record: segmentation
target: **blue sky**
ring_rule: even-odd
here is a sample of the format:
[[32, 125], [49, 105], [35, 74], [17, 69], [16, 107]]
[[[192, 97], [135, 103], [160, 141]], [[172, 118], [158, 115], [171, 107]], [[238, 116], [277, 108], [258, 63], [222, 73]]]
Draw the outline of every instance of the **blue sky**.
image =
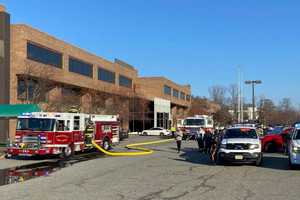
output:
[[[217, 1], [187, 0], [86, 0], [28, 0], [24, 1], [16, 0], [0, 0], [11, 14], [12, 23], [25, 23], [107, 59], [119, 58], [131, 64], [137, 68], [141, 76], [164, 76], [182, 84], [191, 83], [193, 95], [208, 96], [208, 88], [213, 85], [222, 85], [226, 86], [237, 81], [237, 66], [241, 66], [243, 70], [245, 79], [261, 79], [264, 83], [257, 87], [257, 96], [263, 95], [278, 101], [284, 97], [290, 97], [296, 105], [300, 105], [300, 93], [298, 89], [300, 85], [300, 11], [300, 1], [278, 0], [221, 0]], [[251, 98], [251, 88], [246, 86], [245, 91], [246, 98], [249, 102]]]

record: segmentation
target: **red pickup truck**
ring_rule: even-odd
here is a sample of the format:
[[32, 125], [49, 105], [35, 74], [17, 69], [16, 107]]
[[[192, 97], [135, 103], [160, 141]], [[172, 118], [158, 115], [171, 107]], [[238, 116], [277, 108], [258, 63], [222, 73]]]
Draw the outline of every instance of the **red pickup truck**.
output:
[[265, 135], [261, 138], [262, 144], [262, 150], [265, 152], [285, 152], [286, 148], [286, 140], [287, 136], [293, 128], [289, 127], [288, 128], [280, 127], [275, 127], [273, 130], [267, 131]]

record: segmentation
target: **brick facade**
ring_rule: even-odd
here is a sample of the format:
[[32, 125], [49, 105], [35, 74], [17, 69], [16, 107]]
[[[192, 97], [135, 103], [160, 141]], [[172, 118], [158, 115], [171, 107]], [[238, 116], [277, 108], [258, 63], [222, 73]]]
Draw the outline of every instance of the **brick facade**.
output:
[[[130, 65], [120, 60], [116, 59], [112, 62], [88, 52], [29, 26], [22, 24], [11, 24], [8, 42], [10, 45], [10, 55], [7, 62], [11, 63], [5, 68], [7, 71], [7, 84], [1, 89], [1, 103], [5, 103], [2, 99], [4, 97], [3, 92], [7, 91], [7, 103], [13, 104], [24, 103], [31, 103], [26, 99], [18, 97], [18, 80], [27, 78], [44, 80], [40, 83], [46, 83], [51, 82], [51, 88], [48, 84], [46, 89], [43, 89], [47, 100], [33, 103], [39, 103], [41, 107], [45, 110], [49, 109], [49, 104], [60, 98], [66, 99], [63, 92], [69, 89], [74, 89], [80, 93], [78, 99], [71, 99], [80, 103], [80, 108], [82, 112], [90, 112], [105, 114], [113, 114], [112, 111], [124, 116], [124, 120], [122, 121], [123, 127], [128, 128], [130, 107], [131, 98], [135, 97], [145, 99], [151, 102], [157, 97], [170, 100], [173, 108], [176, 107], [176, 114], [183, 115], [190, 105], [190, 100], [177, 98], [164, 94], [164, 86], [167, 85], [171, 88], [190, 96], [191, 94], [191, 89], [189, 85], [180, 85], [162, 77], [139, 77], [137, 69]], [[60, 68], [28, 59], [27, 43], [31, 43], [35, 45], [58, 53], [62, 55], [62, 67]], [[88, 64], [92, 65], [92, 77], [82, 75], [69, 71], [69, 58], [75, 58]], [[107, 70], [115, 74], [115, 83], [98, 80], [98, 68]], [[132, 83], [130, 88], [119, 85], [119, 75], [131, 79]], [[9, 125], [12, 138], [14, 134], [15, 125], [15, 120], [11, 120]], [[0, 57], [0, 66], [4, 60]], [[0, 17], [4, 12], [0, 10]], [[3, 26], [2, 22], [0, 18], [0, 26]], [[0, 33], [0, 41], [3, 40]], [[94, 105], [100, 108], [95, 109]], [[97, 95], [101, 98], [96, 99]], [[63, 111], [61, 110], [55, 110], [50, 111]], [[4, 30], [10, 29], [6, 27]]]

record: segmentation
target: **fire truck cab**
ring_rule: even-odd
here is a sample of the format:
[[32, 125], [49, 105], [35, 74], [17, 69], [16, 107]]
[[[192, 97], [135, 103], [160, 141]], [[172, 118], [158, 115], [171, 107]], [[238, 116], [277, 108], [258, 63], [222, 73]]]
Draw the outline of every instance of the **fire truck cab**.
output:
[[202, 128], [206, 131], [212, 131], [214, 127], [213, 119], [211, 116], [205, 115], [196, 115], [193, 117], [188, 117], [183, 120], [183, 124], [180, 128], [180, 130], [184, 133], [185, 137], [191, 137], [195, 135], [196, 133], [200, 131], [200, 128]]
[[21, 116], [18, 117], [15, 139], [15, 141], [11, 142], [6, 152], [8, 157], [13, 156], [23, 156], [46, 155], [59, 155], [62, 157], [70, 157], [76, 152], [81, 152], [85, 150], [93, 148], [91, 141], [94, 140], [105, 149], [109, 149], [113, 142], [118, 142], [119, 128], [119, 124], [118, 117], [114, 115], [92, 115], [80, 113], [55, 113], [37, 112], [35, 113], [25, 113]]

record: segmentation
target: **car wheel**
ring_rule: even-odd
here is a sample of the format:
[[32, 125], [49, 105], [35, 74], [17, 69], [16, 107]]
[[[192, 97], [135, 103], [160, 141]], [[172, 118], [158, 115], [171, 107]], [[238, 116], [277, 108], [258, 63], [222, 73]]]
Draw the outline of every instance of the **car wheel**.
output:
[[162, 138], [164, 135], [164, 133], [161, 132], [160, 135]]
[[275, 143], [271, 142], [269, 143], [267, 143], [265, 147], [265, 151], [269, 153], [274, 153], [276, 151], [276, 147]]
[[147, 132], [142, 132], [144, 133], [141, 135], [146, 136], [149, 134]]
[[61, 152], [60, 157], [65, 159], [70, 158], [74, 155], [74, 150], [73, 145], [69, 145], [69, 146], [62, 149], [62, 154]]
[[292, 164], [290, 157], [290, 155], [288, 159], [289, 161], [289, 168], [290, 170], [294, 170], [296, 168], [294, 164]]
[[262, 154], [257, 161], [255, 163], [256, 166], [261, 166], [263, 161], [263, 159]]
[[106, 139], [103, 141], [103, 145], [102, 146], [104, 150], [109, 150], [110, 148], [111, 147], [109, 142], [108, 139]]

